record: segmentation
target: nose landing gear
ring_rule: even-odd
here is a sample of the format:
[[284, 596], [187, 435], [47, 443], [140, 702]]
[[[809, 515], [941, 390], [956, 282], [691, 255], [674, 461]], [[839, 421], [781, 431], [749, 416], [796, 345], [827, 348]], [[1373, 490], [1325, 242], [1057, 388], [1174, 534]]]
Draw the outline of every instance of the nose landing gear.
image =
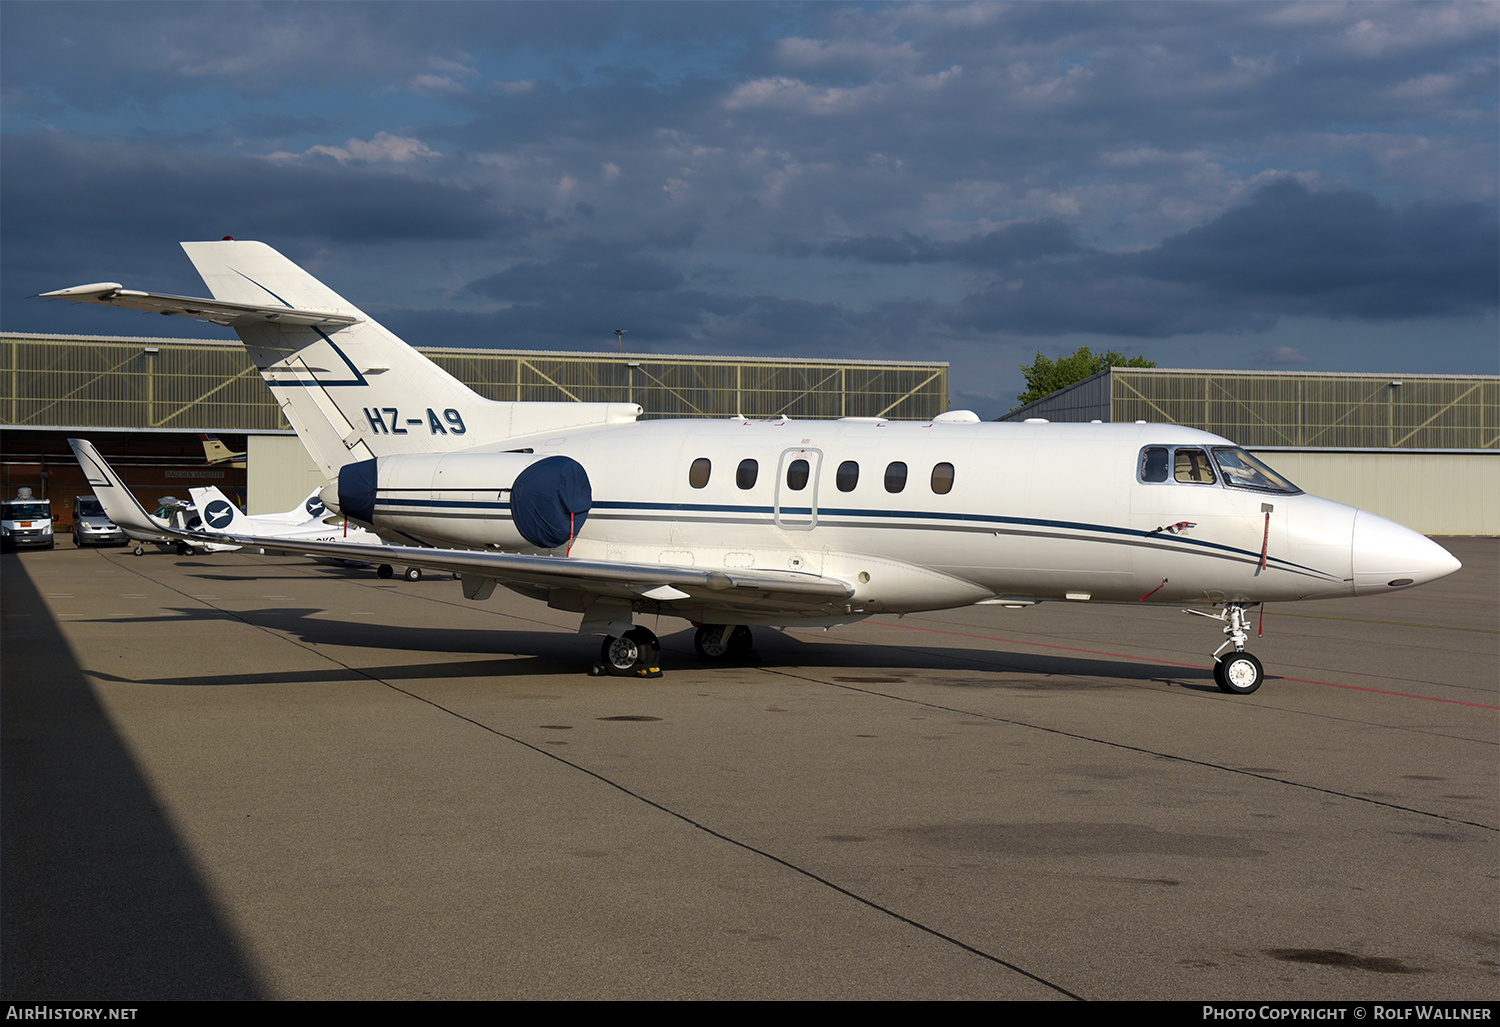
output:
[[[1248, 634], [1247, 604], [1231, 603], [1218, 613], [1207, 613], [1196, 610], [1184, 610], [1184, 612], [1227, 622], [1223, 630], [1228, 637], [1214, 653], [1214, 681], [1221, 690], [1229, 694], [1250, 695], [1261, 686], [1265, 675], [1262, 665], [1256, 657], [1245, 651]], [[1220, 656], [1224, 649], [1232, 645], [1235, 651], [1225, 656]]]

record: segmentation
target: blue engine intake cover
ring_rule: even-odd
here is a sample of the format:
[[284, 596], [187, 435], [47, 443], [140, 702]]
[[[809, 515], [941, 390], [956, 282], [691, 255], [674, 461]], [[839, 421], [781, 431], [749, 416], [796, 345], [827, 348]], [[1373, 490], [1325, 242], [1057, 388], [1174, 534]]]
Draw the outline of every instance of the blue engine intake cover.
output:
[[340, 511], [344, 516], [368, 524], [373, 524], [373, 514], [377, 488], [377, 460], [371, 459], [345, 465], [339, 469], [338, 492]]
[[511, 489], [511, 507], [514, 524], [523, 537], [539, 548], [554, 548], [567, 542], [581, 530], [592, 504], [591, 486], [584, 468], [577, 461], [565, 456], [551, 456], [529, 465], [516, 478]]

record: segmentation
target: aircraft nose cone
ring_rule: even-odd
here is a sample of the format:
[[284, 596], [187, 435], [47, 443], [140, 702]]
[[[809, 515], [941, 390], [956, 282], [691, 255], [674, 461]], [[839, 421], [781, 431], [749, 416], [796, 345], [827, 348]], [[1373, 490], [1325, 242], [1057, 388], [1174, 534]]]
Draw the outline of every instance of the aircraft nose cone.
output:
[[1356, 594], [1373, 594], [1392, 591], [1436, 580], [1460, 569], [1461, 563], [1440, 546], [1415, 531], [1361, 509], [1356, 515], [1352, 535], [1352, 566]]

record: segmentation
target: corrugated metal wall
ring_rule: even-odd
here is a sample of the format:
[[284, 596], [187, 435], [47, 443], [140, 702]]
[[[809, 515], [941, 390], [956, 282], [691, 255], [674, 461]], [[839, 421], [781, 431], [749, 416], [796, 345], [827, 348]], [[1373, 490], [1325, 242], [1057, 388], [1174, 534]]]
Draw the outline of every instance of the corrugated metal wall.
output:
[[1227, 437], [1246, 447], [1275, 446], [1330, 448], [1450, 449], [1500, 449], [1500, 377], [1285, 374], [1229, 372], [1189, 372], [1116, 368], [1110, 373], [1111, 420], [1165, 422], [1199, 428]]
[[[526, 353], [508, 351], [422, 350], [435, 362], [486, 398], [531, 401], [623, 401], [641, 403], [648, 417], [788, 416], [807, 418], [862, 416], [926, 419], [948, 409], [948, 365], [944, 363], [783, 360], [675, 356]], [[0, 415], [12, 426], [82, 426], [200, 431], [276, 431], [290, 428], [240, 345], [232, 342], [149, 339], [47, 337], [15, 334], [0, 337]]]

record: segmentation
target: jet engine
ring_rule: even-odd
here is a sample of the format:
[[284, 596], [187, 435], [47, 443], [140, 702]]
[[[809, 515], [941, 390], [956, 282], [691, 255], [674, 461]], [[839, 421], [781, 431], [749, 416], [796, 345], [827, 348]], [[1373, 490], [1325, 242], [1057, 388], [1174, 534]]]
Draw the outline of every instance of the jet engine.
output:
[[413, 535], [427, 542], [512, 550], [549, 550], [569, 543], [582, 529], [592, 504], [591, 486], [585, 469], [571, 457], [522, 453], [432, 454], [386, 456], [342, 466], [337, 483], [326, 487], [320, 495], [326, 506], [353, 521], [381, 530]]

